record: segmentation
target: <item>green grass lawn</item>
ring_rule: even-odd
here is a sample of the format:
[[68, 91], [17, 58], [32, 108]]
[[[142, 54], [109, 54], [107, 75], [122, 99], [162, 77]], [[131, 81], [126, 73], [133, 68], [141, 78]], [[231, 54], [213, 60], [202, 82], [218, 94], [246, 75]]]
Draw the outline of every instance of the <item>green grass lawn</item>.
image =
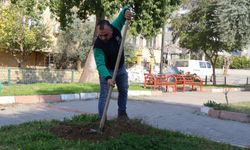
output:
[[[75, 93], [94, 92], [99, 92], [99, 84], [85, 83], [55, 83], [57, 84], [49, 83], [36, 83], [34, 84], [14, 85], [8, 86], [4, 86], [0, 94], [0, 96], [8, 96], [27, 95], [34, 95], [45, 94], [43, 95], [50, 94], [58, 94]], [[129, 90], [145, 90], [142, 86], [135, 84], [131, 84], [133, 85], [129, 85]], [[113, 89], [116, 90], [116, 88]]]
[[234, 112], [245, 113], [249, 115], [250, 115], [250, 102], [241, 102], [229, 104], [227, 105], [223, 103], [217, 103], [213, 101], [209, 101], [203, 105], [210, 107], [211, 107], [217, 110], [222, 110]]
[[250, 102], [238, 102], [240, 103], [236, 103], [230, 104], [228, 108], [227, 107], [227, 111], [231, 111], [245, 113], [249, 115], [250, 115]]
[[0, 128], [0, 149], [3, 150], [53, 150], [57, 149], [78, 150], [82, 149], [83, 150], [134, 150], [138, 149], [139, 150], [165, 150], [169, 149], [174, 150], [239, 150], [243, 148], [234, 147], [226, 144], [218, 143], [202, 138], [182, 134], [178, 132], [174, 132], [166, 130], [157, 129], [143, 124], [138, 121], [136, 126], [143, 128], [146, 126], [147, 130], [149, 134], [142, 134], [124, 133], [119, 136], [114, 138], [110, 138], [104, 141], [94, 142], [83, 140], [69, 140], [62, 138], [58, 137], [50, 131], [51, 129], [59, 124], [65, 123], [74, 124], [83, 124], [90, 122], [97, 121], [97, 115], [79, 115], [81, 116], [76, 116], [71, 119], [66, 119], [62, 122], [54, 120], [52, 121], [38, 121], [26, 123], [18, 125], [14, 125], [4, 126]]
[[223, 85], [225, 84], [219, 85], [214, 85], [216, 86], [212, 85], [207, 85], [203, 84], [203, 87], [206, 88], [243, 88], [247, 85]]

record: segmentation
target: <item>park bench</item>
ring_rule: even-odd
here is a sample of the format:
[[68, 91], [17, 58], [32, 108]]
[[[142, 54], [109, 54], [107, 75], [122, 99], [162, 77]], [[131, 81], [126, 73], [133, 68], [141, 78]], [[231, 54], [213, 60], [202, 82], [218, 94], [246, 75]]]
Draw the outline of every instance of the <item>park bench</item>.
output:
[[202, 89], [202, 82], [201, 78], [197, 76], [191, 75], [187, 74], [189, 75], [182, 75], [181, 82], [183, 83], [181, 83], [183, 86], [183, 91], [185, 91], [185, 87], [190, 86], [191, 86], [193, 92], [195, 90], [195, 86], [199, 86], [200, 88], [200, 92]]
[[151, 88], [155, 88], [155, 78], [153, 74], [147, 73], [145, 74], [144, 75], [144, 88], [150, 87]]
[[195, 86], [199, 86], [200, 88], [200, 92], [202, 89], [202, 81], [200, 77], [191, 75], [189, 74], [185, 75], [179, 74], [165, 75], [167, 74], [159, 74], [155, 75], [148, 73], [149, 74], [144, 74], [144, 88], [150, 87], [154, 89], [154, 90], [158, 88], [158, 89], [162, 87], [166, 87], [166, 91], [170, 90], [169, 89], [169, 87], [173, 87], [173, 91], [176, 92], [179, 85], [179, 88], [181, 85], [183, 93], [185, 91], [185, 87], [190, 86], [191, 86], [193, 92], [194, 89], [195, 91]]

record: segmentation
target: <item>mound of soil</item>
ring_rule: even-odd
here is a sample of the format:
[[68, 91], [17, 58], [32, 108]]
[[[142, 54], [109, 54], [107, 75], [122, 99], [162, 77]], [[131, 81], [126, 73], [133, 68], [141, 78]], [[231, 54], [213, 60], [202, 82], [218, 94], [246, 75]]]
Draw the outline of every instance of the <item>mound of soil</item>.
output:
[[[113, 120], [111, 121], [107, 121], [105, 124], [104, 130], [105, 131], [101, 132], [98, 130], [100, 122], [92, 122], [87, 124], [81, 125], [77, 124], [73, 124], [61, 123], [53, 128], [52, 129], [51, 131], [56, 135], [62, 138], [72, 140], [87, 140], [96, 142], [106, 140], [108, 139], [117, 137], [124, 133], [132, 133], [136, 134], [143, 135], [149, 134], [148, 129], [147, 129], [137, 122], [133, 121]], [[92, 132], [93, 129], [97, 131], [98, 132]]]

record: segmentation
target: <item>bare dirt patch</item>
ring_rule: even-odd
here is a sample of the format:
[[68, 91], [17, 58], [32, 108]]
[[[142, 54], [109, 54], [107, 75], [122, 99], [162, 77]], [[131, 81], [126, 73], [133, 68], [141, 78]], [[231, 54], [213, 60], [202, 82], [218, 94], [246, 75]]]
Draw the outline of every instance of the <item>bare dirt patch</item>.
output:
[[[61, 123], [53, 128], [52, 129], [51, 131], [56, 135], [62, 138], [72, 140], [87, 140], [96, 142], [110, 139], [111, 138], [115, 138], [123, 134], [124, 133], [132, 133], [140, 135], [144, 135], [149, 134], [148, 128], [144, 126], [137, 121], [133, 121], [113, 120], [112, 121], [108, 121], [105, 123], [105, 127], [103, 132], [99, 132], [98, 128], [99, 128], [99, 123], [101, 122], [93, 122], [82, 125], [77, 124], [73, 124]], [[91, 129], [96, 129], [98, 132], [91, 132], [90, 133]]]

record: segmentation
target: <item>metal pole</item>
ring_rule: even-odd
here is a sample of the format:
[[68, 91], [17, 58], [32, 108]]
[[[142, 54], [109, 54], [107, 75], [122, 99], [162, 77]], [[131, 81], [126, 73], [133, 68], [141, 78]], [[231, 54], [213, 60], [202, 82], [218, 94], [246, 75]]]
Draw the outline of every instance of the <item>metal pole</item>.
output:
[[205, 77], [205, 85], [207, 85], [207, 74]]
[[224, 85], [228, 84], [226, 82], [226, 79], [227, 81], [226, 76], [224, 76]]
[[11, 85], [11, 70], [12, 69], [8, 68], [8, 85]]
[[74, 81], [74, 70], [72, 68], [72, 73], [71, 80], [72, 84]]

